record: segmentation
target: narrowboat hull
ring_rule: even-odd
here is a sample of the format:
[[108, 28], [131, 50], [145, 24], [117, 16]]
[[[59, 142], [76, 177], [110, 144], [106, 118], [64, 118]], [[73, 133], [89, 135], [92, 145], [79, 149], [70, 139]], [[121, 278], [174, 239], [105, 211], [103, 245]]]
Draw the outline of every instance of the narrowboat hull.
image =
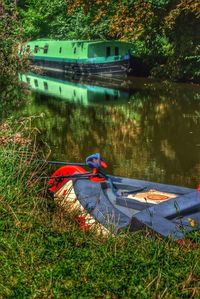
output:
[[102, 62], [100, 63], [96, 62], [92, 62], [88, 63], [86, 62], [82, 63], [81, 61], [71, 62], [50, 58], [46, 58], [40, 57], [30, 56], [29, 59], [32, 64], [41, 68], [46, 71], [50, 71], [68, 74], [81, 75], [86, 75], [91, 76], [89, 75], [99, 76], [104, 75], [109, 76], [116, 75], [127, 75], [132, 72], [131, 59], [130, 57], [125, 58], [120, 60], [110, 61], [112, 62]]

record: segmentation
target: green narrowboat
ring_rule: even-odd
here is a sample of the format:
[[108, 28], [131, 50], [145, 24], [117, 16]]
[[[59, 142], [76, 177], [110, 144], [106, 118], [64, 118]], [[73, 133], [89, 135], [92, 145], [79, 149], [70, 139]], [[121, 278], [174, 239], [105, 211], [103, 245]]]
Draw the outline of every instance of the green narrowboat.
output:
[[47, 71], [53, 71], [83, 75], [118, 75], [130, 73], [132, 69], [131, 62], [131, 50], [132, 44], [130, 43], [118, 41], [75, 41], [43, 39], [40, 39], [28, 42], [25, 47], [21, 49], [21, 53], [26, 52], [28, 53], [31, 63], [38, 66]]

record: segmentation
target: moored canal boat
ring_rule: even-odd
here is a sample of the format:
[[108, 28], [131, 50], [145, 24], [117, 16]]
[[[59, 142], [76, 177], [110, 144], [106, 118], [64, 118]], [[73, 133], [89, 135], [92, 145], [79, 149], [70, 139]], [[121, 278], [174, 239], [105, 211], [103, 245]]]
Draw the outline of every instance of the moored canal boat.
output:
[[[51, 164], [64, 164], [65, 166], [60, 167], [52, 176], [49, 181], [50, 189], [56, 202], [66, 210], [79, 209], [80, 213], [78, 220], [82, 229], [87, 230], [94, 225], [98, 224], [100, 229], [104, 232], [110, 231], [117, 233], [125, 228], [134, 231], [140, 230], [146, 227], [158, 234], [164, 237], [172, 237], [175, 241], [184, 238], [187, 233], [191, 231], [200, 229], [200, 186], [198, 190], [177, 186], [150, 182], [107, 175], [103, 173], [102, 169], [107, 167], [105, 162], [98, 153], [88, 157], [84, 163], [48, 162]], [[82, 167], [84, 165], [93, 169], [90, 173]]]
[[27, 53], [32, 64], [38, 66], [47, 71], [53, 71], [83, 75], [122, 75], [130, 73], [132, 69], [131, 60], [131, 49], [133, 45], [130, 43], [118, 41], [75, 41], [61, 40], [40, 39], [28, 42], [25, 46], [20, 48], [20, 54]]

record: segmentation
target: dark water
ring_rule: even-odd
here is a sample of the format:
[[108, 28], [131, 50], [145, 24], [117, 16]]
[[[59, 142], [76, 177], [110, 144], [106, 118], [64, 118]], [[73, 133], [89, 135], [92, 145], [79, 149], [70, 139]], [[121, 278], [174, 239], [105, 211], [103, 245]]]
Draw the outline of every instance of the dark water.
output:
[[190, 84], [160, 83], [150, 80], [138, 78], [118, 79], [75, 78], [56, 79], [51, 77], [45, 77], [33, 75], [20, 75], [20, 80], [28, 83], [33, 93], [27, 97], [27, 105], [17, 113], [23, 115], [41, 115], [35, 120], [35, 124], [40, 130], [39, 139], [45, 141], [51, 149], [51, 159], [67, 161], [84, 161], [86, 156], [98, 152], [105, 158], [109, 166], [108, 172], [116, 175], [192, 187], [196, 187], [200, 179], [200, 86]]

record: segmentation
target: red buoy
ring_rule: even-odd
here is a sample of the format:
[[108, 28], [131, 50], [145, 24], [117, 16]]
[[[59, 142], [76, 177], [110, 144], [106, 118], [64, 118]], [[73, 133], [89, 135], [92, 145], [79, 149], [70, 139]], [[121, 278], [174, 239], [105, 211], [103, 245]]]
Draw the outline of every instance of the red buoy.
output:
[[[72, 176], [75, 174], [88, 174], [88, 171], [87, 171], [83, 168], [81, 166], [73, 165], [69, 165], [61, 167], [54, 172], [48, 182], [48, 185], [51, 187], [48, 189], [54, 193], [58, 190], [67, 182], [71, 179], [70, 176]], [[98, 176], [98, 171], [97, 173], [95, 168], [93, 171], [94, 176], [88, 177], [88, 179], [94, 182], [98, 182], [105, 181], [105, 178], [103, 178]], [[62, 176], [67, 176], [67, 178], [62, 178]]]
[[49, 186], [51, 187], [48, 189], [54, 193], [64, 184], [71, 179], [69, 178], [58, 178], [56, 177], [68, 176], [72, 175], [76, 173], [83, 174], [88, 172], [83, 168], [79, 166], [73, 165], [69, 165], [61, 167], [54, 172], [51, 177], [49, 181], [48, 182]]

